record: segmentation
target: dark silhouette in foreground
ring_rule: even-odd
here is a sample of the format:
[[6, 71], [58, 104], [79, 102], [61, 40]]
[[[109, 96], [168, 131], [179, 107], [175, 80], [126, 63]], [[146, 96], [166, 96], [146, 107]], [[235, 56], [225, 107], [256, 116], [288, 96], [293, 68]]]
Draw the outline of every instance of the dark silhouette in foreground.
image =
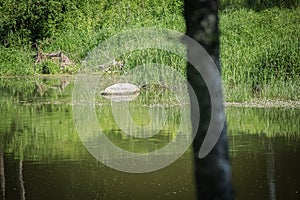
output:
[[[232, 183], [230, 163], [228, 153], [228, 148], [226, 132], [226, 123], [225, 123], [219, 140], [209, 154], [203, 158], [199, 158], [199, 151], [207, 132], [211, 117], [211, 101], [207, 86], [199, 72], [188, 62], [187, 69], [187, 76], [188, 80], [196, 94], [197, 98], [197, 102], [199, 105], [200, 113], [195, 112], [196, 109], [192, 106], [198, 106], [191, 102], [191, 111], [193, 127], [194, 131], [197, 130], [197, 133], [193, 143], [195, 159], [196, 172], [196, 178], [198, 198], [202, 200], [229, 200], [234, 199], [234, 195]], [[219, 40], [218, 17], [218, 5], [216, 0], [184, 0], [184, 15], [186, 22], [186, 34], [201, 44], [211, 57], [220, 71], [219, 54]], [[188, 52], [188, 56], [192, 57], [192, 46], [187, 45]], [[218, 100], [221, 106], [223, 105], [223, 98]], [[200, 122], [195, 119], [200, 115]], [[225, 112], [223, 107], [220, 112]]]

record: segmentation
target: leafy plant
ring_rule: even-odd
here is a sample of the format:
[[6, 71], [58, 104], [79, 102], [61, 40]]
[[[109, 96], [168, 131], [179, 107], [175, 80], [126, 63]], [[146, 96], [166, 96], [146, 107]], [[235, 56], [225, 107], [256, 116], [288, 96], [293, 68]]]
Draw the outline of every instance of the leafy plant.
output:
[[6, 0], [0, 2], [0, 37], [0, 43], [6, 47], [14, 45], [19, 45], [34, 42], [38, 40], [53, 36], [57, 30], [62, 28], [62, 23], [64, 19], [65, 13], [75, 9], [80, 8], [83, 4], [87, 3], [87, 0], [79, 1], [73, 1], [69, 0], [65, 1], [51, 0]]

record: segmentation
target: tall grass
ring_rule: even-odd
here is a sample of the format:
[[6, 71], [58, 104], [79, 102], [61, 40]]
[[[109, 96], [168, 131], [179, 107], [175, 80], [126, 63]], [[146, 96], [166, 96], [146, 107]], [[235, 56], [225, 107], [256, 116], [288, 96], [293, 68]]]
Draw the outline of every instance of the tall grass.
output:
[[300, 99], [299, 86], [300, 71], [299, 50], [299, 37], [300, 32], [297, 27], [297, 23], [300, 19], [298, 14], [300, 10], [299, 8], [292, 10], [273, 8], [273, 9], [257, 12], [251, 10], [241, 9], [233, 11], [229, 11], [221, 13], [221, 58], [223, 66], [223, 74], [227, 100], [230, 101], [243, 101], [253, 97], [266, 98]]
[[242, 8], [253, 9], [257, 11], [261, 11], [262, 10], [271, 8], [275, 7], [282, 8], [294, 8], [299, 6], [300, 4], [300, 2], [297, 0], [283, 0], [285, 1], [279, 0], [220, 0], [220, 4], [219, 7], [221, 10], [228, 9], [240, 9]]

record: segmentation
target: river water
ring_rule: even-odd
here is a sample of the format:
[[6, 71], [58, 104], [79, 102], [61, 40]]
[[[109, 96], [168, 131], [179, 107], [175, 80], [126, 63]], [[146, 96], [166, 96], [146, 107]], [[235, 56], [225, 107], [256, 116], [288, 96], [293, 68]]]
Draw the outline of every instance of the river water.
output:
[[[68, 85], [69, 80], [54, 80], [41, 78], [37, 80], [11, 79], [1, 79], [0, 86], [0, 166], [1, 184], [0, 199], [14, 200], [19, 199], [67, 200], [96, 199], [107, 200], [124, 199], [149, 200], [156, 199], [169, 200], [195, 199], [194, 170], [190, 147], [176, 161], [156, 171], [145, 173], [130, 173], [116, 170], [103, 164], [94, 157], [82, 143], [82, 135], [78, 134], [72, 106], [70, 102], [72, 91], [72, 84]], [[300, 120], [300, 108], [258, 108], [226, 107], [227, 116], [230, 152], [233, 174], [234, 184], [238, 199], [246, 200], [259, 199], [300, 199]], [[128, 151], [139, 153], [158, 150], [171, 141], [176, 140], [176, 131], [180, 123], [190, 124], [180, 118], [180, 109], [176, 106], [159, 106], [166, 110], [167, 124], [158, 134], [150, 139], [140, 138], [123, 133], [114, 121], [109, 104], [100, 104], [94, 109], [103, 131], [113, 144]], [[134, 105], [132, 109], [132, 118], [142, 126], [149, 122], [148, 110], [152, 108], [146, 105], [140, 106]]]

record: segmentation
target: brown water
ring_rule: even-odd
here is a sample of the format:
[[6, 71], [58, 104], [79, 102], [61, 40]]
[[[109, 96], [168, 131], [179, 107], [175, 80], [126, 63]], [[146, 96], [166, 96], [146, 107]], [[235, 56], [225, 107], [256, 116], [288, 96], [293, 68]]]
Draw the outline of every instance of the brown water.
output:
[[[140, 199], [146, 200], [155, 199], [169, 200], [195, 199], [195, 190], [191, 152], [190, 148], [175, 162], [163, 169], [148, 173], [136, 174], [121, 172], [105, 166], [90, 155], [80, 140], [74, 125], [72, 106], [70, 104], [70, 94], [73, 88], [58, 89], [51, 86], [40, 94], [37, 90], [35, 81], [25, 80], [25, 84], [20, 84], [20, 80], [16, 81], [0, 80], [0, 99], [0, 164], [1, 184], [0, 199], [14, 200], [25, 199], [62, 200], [66, 199], [79, 200], [86, 199], [119, 200]], [[300, 127], [299, 123], [300, 108], [241, 108], [227, 107], [227, 114], [229, 129], [230, 152], [233, 172], [234, 183], [238, 199], [300, 199], [300, 156]], [[124, 148], [133, 142], [129, 147], [136, 152], [144, 151], [146, 142], [138, 142], [127, 136], [123, 136], [119, 129], [112, 124], [105, 128], [114, 144]], [[177, 117], [179, 109], [175, 108], [167, 108], [167, 114], [172, 116], [168, 121], [170, 130], [164, 130], [161, 136], [151, 142], [159, 147], [169, 142], [174, 129], [180, 121]], [[135, 114], [141, 116], [146, 115], [147, 105]], [[47, 85], [49, 81], [55, 85], [60, 85], [60, 81], [38, 80]], [[104, 114], [109, 115], [110, 109], [103, 109]], [[110, 117], [104, 119], [109, 121]]]

